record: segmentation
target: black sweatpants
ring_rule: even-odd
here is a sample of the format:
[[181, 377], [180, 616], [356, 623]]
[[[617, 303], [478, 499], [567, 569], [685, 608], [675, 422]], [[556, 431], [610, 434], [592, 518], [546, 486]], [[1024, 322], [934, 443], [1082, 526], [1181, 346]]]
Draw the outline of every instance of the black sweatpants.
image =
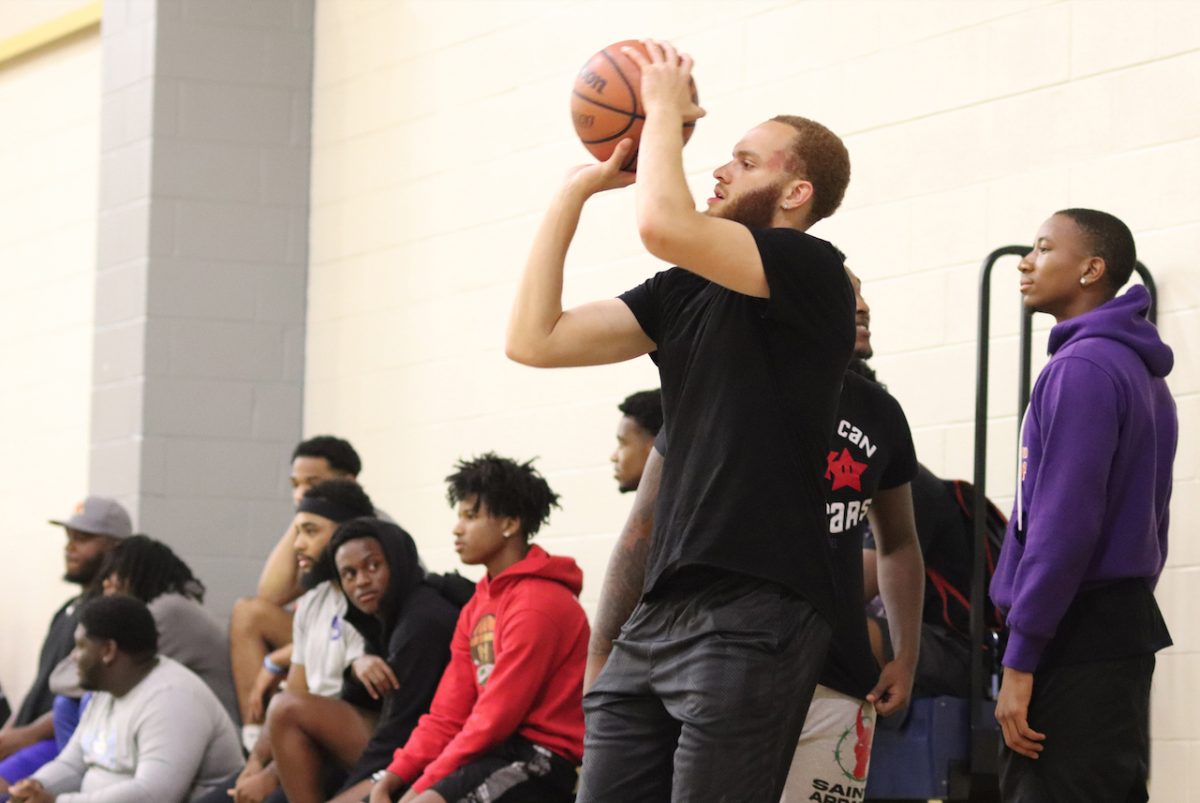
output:
[[1155, 663], [1153, 654], [1135, 657], [1059, 666], [1036, 672], [1028, 716], [1030, 728], [1046, 735], [1043, 749], [1036, 761], [1020, 756], [1001, 744], [1000, 778], [1001, 798], [1006, 803], [1145, 803], [1148, 799], [1150, 685]]
[[584, 700], [586, 735], [579, 803], [641, 803], [727, 801], [773, 801], [779, 798], [830, 641], [831, 627], [806, 600], [776, 585], [739, 575], [713, 574], [712, 582], [671, 591], [638, 605], [621, 634], [604, 669]]

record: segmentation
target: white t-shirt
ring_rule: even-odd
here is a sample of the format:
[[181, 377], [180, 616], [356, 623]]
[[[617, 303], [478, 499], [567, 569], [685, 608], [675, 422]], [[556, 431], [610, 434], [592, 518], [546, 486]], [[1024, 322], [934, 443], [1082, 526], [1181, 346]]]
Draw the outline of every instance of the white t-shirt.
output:
[[60, 803], [183, 803], [221, 786], [243, 763], [239, 738], [227, 712], [207, 685], [190, 670], [160, 654], [157, 665], [131, 690], [120, 698], [98, 691], [89, 703], [74, 734], [60, 755], [33, 774]]
[[344, 619], [348, 603], [333, 582], [326, 581], [307, 592], [299, 600], [293, 622], [293, 648], [292, 663], [304, 666], [306, 679], [310, 693], [326, 697], [338, 696], [342, 687], [344, 670], [365, 652], [364, 640], [357, 630]]

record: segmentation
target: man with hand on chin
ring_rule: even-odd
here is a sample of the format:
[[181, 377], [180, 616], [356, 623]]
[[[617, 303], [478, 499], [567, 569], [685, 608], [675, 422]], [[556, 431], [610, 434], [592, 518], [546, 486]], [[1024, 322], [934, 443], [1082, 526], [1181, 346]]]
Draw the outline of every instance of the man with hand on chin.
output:
[[[450, 655], [450, 643], [461, 604], [473, 589], [467, 579], [454, 575], [425, 575], [412, 537], [396, 524], [365, 517], [341, 524], [329, 545], [326, 558], [333, 561], [335, 579], [349, 603], [346, 619], [365, 637], [367, 653], [354, 661], [339, 700], [289, 694], [279, 702], [293, 708], [288, 727], [273, 729], [272, 747], [289, 803], [319, 803], [327, 798], [321, 794], [322, 778], [337, 770], [350, 771], [333, 803], [357, 803], [371, 792], [373, 774], [380, 774], [390, 762], [395, 747], [407, 741], [422, 714], [427, 712]], [[353, 739], [341, 723], [375, 700], [383, 705], [368, 743]]]

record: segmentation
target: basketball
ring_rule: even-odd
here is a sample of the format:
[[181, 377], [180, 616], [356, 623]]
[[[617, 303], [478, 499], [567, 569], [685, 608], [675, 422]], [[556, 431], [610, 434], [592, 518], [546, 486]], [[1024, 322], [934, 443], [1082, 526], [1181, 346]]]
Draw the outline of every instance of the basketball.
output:
[[[609, 158], [620, 141], [625, 138], [633, 139], [634, 147], [621, 170], [635, 171], [638, 152], [638, 143], [645, 118], [640, 96], [640, 67], [621, 50], [624, 46], [634, 47], [645, 53], [645, 48], [638, 40], [623, 40], [610, 45], [593, 55], [581, 69], [575, 81], [571, 99], [571, 112], [576, 132], [583, 144], [596, 159], [603, 161]], [[694, 121], [683, 124], [683, 139], [686, 144], [694, 129]], [[691, 90], [692, 100], [698, 103], [698, 94], [693, 80]]]

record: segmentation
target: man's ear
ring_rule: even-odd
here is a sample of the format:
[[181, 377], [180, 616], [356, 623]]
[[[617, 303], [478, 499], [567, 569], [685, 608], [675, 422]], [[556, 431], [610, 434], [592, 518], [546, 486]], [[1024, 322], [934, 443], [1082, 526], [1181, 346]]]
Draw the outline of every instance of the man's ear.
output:
[[105, 666], [111, 666], [116, 660], [119, 650], [116, 640], [110, 639], [105, 639], [102, 643], [100, 653], [101, 663]]
[[798, 209], [809, 203], [814, 196], [814, 190], [811, 182], [804, 179], [795, 179], [787, 185], [781, 204], [785, 210], [790, 211]]
[[502, 532], [506, 538], [519, 537], [522, 531], [520, 517], [507, 516], [500, 519], [502, 528]]
[[1093, 256], [1086, 260], [1084, 272], [1080, 278], [1089, 286], [1098, 283], [1105, 279], [1107, 271], [1107, 267], [1104, 259], [1098, 256]]

